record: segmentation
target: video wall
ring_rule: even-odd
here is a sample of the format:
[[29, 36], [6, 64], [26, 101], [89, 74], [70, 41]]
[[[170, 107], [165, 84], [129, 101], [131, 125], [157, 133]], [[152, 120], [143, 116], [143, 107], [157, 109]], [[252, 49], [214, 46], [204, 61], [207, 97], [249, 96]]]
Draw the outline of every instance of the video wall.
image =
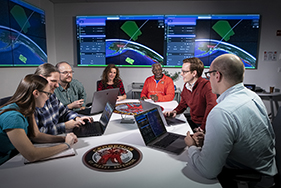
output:
[[23, 1], [17, 0], [0, 0], [1, 4], [0, 9], [0, 67], [25, 66], [37, 66], [46, 62], [47, 62], [46, 32], [45, 29], [45, 15], [44, 11], [38, 8]]
[[207, 69], [215, 58], [221, 54], [230, 53], [238, 55], [243, 61], [247, 69], [257, 69], [257, 63], [260, 28], [260, 14], [229, 14], [227, 15], [122, 15], [88, 16], [76, 16], [75, 20], [76, 32], [77, 66], [105, 66], [112, 63], [122, 67], [150, 67], [153, 63], [158, 62], [162, 63], [163, 67], [181, 67], [183, 58], [197, 57], [202, 60]]

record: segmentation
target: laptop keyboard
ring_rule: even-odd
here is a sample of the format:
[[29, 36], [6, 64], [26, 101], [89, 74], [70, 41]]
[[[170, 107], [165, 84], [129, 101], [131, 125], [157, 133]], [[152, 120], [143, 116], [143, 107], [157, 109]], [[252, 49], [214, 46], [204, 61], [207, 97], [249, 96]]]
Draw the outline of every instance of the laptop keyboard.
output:
[[84, 136], [100, 135], [100, 131], [98, 126], [95, 124], [99, 122], [93, 122], [92, 124], [88, 122], [87, 121], [85, 125], [81, 125], [80, 127], [75, 127], [73, 130], [74, 134], [76, 132], [78, 132]]
[[169, 134], [167, 135], [159, 141], [154, 144], [154, 145], [159, 147], [164, 148], [168, 146], [178, 138], [180, 137], [179, 135]]

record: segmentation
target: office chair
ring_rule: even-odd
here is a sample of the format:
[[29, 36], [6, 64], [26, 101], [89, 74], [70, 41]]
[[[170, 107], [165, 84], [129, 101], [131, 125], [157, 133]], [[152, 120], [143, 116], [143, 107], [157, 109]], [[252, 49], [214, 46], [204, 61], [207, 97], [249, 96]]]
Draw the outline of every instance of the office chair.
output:
[[275, 177], [275, 182], [276, 184], [274, 188], [281, 188], [281, 106], [280, 106], [277, 112], [277, 114], [274, 119], [272, 124], [275, 134], [275, 139], [276, 157], [276, 161], [278, 172], [278, 173]]
[[[275, 142], [276, 156], [275, 156], [278, 173], [274, 178], [275, 184], [276, 185], [270, 186], [265, 186], [265, 188], [281, 188], [281, 183], [280, 185], [281, 179], [281, 172], [280, 174], [281, 166], [281, 105], [278, 110], [277, 114], [272, 124], [274, 130], [275, 136]], [[259, 181], [259, 179], [260, 178], [256, 177], [239, 176], [235, 178], [238, 183], [238, 188], [239, 188], [248, 183], [251, 181]], [[239, 185], [240, 183], [240, 187]]]
[[[0, 106], [4, 105], [6, 103], [10, 100], [12, 96], [8, 96], [8, 97], [1, 98], [0, 101]], [[9, 159], [6, 160], [8, 160], [13, 157], [19, 153], [16, 149], [13, 149], [11, 153], [10, 152], [10, 156]]]
[[4, 105], [4, 104], [10, 100], [12, 96], [8, 96], [8, 97], [1, 98], [0, 101], [0, 106]]
[[[254, 172], [249, 171], [249, 172], [245, 171], [236, 173], [235, 170], [225, 169], [224, 168], [222, 172], [218, 177], [218, 178], [223, 187], [231, 188], [232, 186], [237, 188], [256, 188], [255, 183], [260, 182], [262, 178], [264, 178], [261, 174]], [[277, 114], [272, 124], [274, 130], [275, 136], [275, 142], [276, 156], [275, 156], [278, 173], [274, 178], [274, 183], [270, 180], [268, 180], [264, 179], [265, 184], [266, 185], [256, 187], [259, 188], [281, 188], [281, 157], [281, 105], [278, 110]], [[236, 174], [231, 177], [230, 178], [226, 175], [224, 174]]]

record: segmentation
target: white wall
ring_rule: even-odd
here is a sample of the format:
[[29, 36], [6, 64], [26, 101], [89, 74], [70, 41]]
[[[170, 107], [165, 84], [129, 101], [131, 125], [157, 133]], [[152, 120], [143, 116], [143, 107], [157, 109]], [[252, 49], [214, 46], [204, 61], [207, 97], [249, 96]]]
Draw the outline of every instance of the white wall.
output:
[[[73, 19], [75, 15], [116, 14], [204, 14], [249, 13], [256, 13], [261, 14], [262, 19], [261, 26], [261, 34], [259, 51], [258, 70], [246, 70], [244, 83], [253, 83], [269, 91], [269, 86], [273, 85], [277, 88], [281, 89], [281, 73], [276, 71], [281, 65], [281, 60], [279, 56], [281, 52], [281, 37], [276, 36], [276, 31], [281, 28], [281, 0], [261, 1], [170, 1], [162, 1], [150, 2], [152, 1], [123, 2], [85, 3], [53, 4], [48, 1], [40, 0], [26, 0], [39, 7], [43, 8], [46, 12], [46, 19], [48, 59], [50, 63], [55, 64], [61, 60], [65, 60], [72, 64], [76, 61], [75, 56], [74, 42], [75, 38]], [[5, 88], [0, 91], [0, 96], [12, 95], [21, 78], [28, 73], [33, 73], [36, 68], [0, 68], [1, 88]], [[96, 89], [96, 81], [100, 78], [103, 68], [74, 67], [75, 72], [74, 77], [83, 83], [87, 93], [87, 102], [91, 102], [92, 94]], [[150, 68], [120, 68], [121, 76], [124, 83], [126, 92], [130, 91], [132, 82], [144, 82], [145, 78], [151, 74]], [[278, 51], [278, 61], [263, 61], [263, 51]], [[175, 83], [178, 87], [182, 87], [183, 83], [181, 79]], [[170, 68], [168, 71], [173, 72], [180, 70]]]

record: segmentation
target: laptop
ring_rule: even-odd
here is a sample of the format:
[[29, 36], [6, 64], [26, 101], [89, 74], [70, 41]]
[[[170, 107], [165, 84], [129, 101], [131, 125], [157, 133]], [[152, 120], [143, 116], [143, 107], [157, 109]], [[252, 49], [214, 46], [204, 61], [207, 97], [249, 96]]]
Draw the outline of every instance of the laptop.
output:
[[87, 121], [85, 124], [79, 127], [75, 127], [73, 130], [73, 132], [77, 137], [81, 137], [98, 136], [104, 134], [112, 114], [114, 110], [114, 108], [108, 101], [105, 106], [104, 110], [101, 116], [99, 121], [95, 121], [91, 123]]
[[93, 97], [92, 104], [90, 107], [86, 107], [84, 110], [80, 110], [76, 112], [79, 114], [86, 115], [94, 115], [100, 113], [102, 113], [104, 109], [107, 102], [108, 102], [113, 106], [115, 106], [116, 101], [118, 97], [119, 89], [120, 88], [115, 88], [111, 89], [108, 89], [94, 92]]
[[159, 108], [153, 108], [146, 111], [140, 113], [134, 116], [136, 122], [142, 137], [146, 145], [146, 146], [166, 151], [167, 152], [178, 155], [182, 153], [185, 149], [186, 145], [184, 140], [185, 136], [179, 134], [167, 132], [166, 127], [165, 129], [166, 120], [159, 114], [162, 113]]
[[256, 85], [254, 84], [244, 84], [245, 87], [253, 91], [255, 91], [256, 87]]
[[[168, 124], [164, 126], [171, 125], [169, 126], [173, 125], [176, 125], [185, 123], [187, 122], [180, 119], [172, 117], [164, 116], [162, 112], [161, 111], [163, 110], [160, 110], [161, 114], [162, 117], [163, 115], [167, 123]], [[154, 103], [145, 101], [140, 101], [142, 105], [142, 107], [144, 111], [150, 109], [158, 107], [162, 108], [160, 106]]]

